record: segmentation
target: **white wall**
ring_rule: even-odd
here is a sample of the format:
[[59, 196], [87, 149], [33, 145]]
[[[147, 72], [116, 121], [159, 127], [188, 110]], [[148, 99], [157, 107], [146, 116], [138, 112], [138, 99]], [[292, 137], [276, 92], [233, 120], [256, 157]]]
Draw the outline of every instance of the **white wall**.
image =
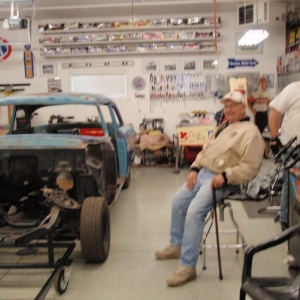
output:
[[[36, 64], [36, 76], [32, 79], [25, 79], [23, 63], [23, 51], [22, 47], [13, 46], [13, 52], [10, 58], [0, 64], [0, 84], [7, 83], [30, 83], [31, 87], [25, 87], [26, 93], [37, 92], [47, 92], [47, 77], [41, 76], [40, 67], [41, 63], [55, 63], [57, 68], [57, 76], [61, 78], [63, 92], [71, 92], [71, 78], [72, 74], [100, 74], [120, 72], [125, 72], [127, 75], [128, 97], [125, 99], [115, 99], [122, 113], [125, 122], [134, 124], [136, 131], [139, 131], [139, 126], [143, 118], [164, 118], [165, 122], [165, 131], [171, 139], [176, 132], [176, 125], [179, 121], [179, 114], [185, 112], [190, 113], [195, 110], [217, 111], [222, 108], [218, 100], [210, 99], [195, 101], [183, 101], [167, 103], [161, 102], [156, 102], [150, 110], [150, 79], [149, 74], [143, 74], [143, 60], [149, 58], [145, 55], [112, 57], [96, 57], [60, 58], [46, 59], [40, 56], [39, 51], [37, 24], [46, 24], [48, 21], [38, 22], [34, 21], [32, 28], [32, 48], [35, 56]], [[221, 18], [222, 22], [221, 27], [217, 29], [221, 34], [219, 45], [220, 53], [218, 71], [223, 74], [235, 72], [248, 72], [273, 73], [276, 80], [276, 61], [278, 56], [284, 53], [285, 45], [285, 25], [273, 27], [265, 25], [265, 29], [269, 30], [270, 34], [269, 38], [263, 43], [263, 54], [243, 55], [235, 54], [235, 39], [236, 33], [246, 31], [242, 28], [237, 28], [236, 23], [236, 12], [231, 13], [222, 13], [218, 14]], [[112, 67], [98, 68], [62, 69], [62, 62], [75, 62], [114, 61], [116, 60], [134, 60], [135, 64], [133, 67]], [[228, 69], [228, 58], [245, 59], [256, 59], [259, 63], [255, 68], [245, 68]], [[147, 82], [145, 89], [137, 93], [146, 95], [144, 99], [139, 99], [134, 96], [136, 92], [132, 87], [131, 82], [137, 76], [142, 76]], [[0, 36], [5, 38], [12, 42], [26, 39], [25, 32], [24, 30], [22, 36], [15, 31], [6, 31], [2, 29], [2, 24], [0, 24]], [[216, 54], [197, 54], [196, 57], [203, 58], [214, 59]], [[272, 97], [275, 96], [276, 86], [275, 80], [275, 88], [268, 90]], [[179, 55], [177, 59], [182, 60], [192, 55]], [[158, 55], [157, 57], [162, 61], [169, 55]], [[90, 22], [95, 20], [85, 20]]]

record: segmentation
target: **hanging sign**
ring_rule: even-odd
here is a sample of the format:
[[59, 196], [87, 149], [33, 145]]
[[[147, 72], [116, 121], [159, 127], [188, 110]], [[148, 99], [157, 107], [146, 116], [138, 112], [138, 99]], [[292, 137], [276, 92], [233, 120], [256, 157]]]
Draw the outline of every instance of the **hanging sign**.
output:
[[25, 45], [24, 58], [24, 64], [25, 74], [25, 78], [33, 78], [34, 76], [34, 59], [33, 54], [31, 50], [31, 46], [29, 45]]
[[228, 68], [245, 67], [255, 67], [255, 66], [260, 63], [257, 60], [253, 59], [238, 60], [230, 58], [229, 60], [228, 58]]
[[5, 38], [0, 37], [0, 62], [1, 62], [9, 58], [12, 52], [12, 48], [11, 45], [7, 44], [9, 43], [8, 40], [4, 39]]

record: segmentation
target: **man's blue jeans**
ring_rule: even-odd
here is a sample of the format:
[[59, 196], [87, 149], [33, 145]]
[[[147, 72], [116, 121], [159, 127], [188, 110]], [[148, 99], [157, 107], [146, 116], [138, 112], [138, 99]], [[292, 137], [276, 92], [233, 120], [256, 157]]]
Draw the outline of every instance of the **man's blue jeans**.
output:
[[[206, 216], [213, 207], [213, 198], [212, 189], [210, 185], [213, 177], [217, 174], [207, 169], [202, 168], [199, 173], [193, 190], [189, 191], [186, 186], [186, 183], [180, 188], [174, 196], [172, 202], [172, 216], [170, 234], [171, 235], [170, 242], [173, 245], [181, 247], [181, 254], [180, 263], [189, 267], [194, 268], [197, 264], [200, 246], [202, 240]], [[226, 192], [228, 195], [228, 191], [223, 191], [223, 189], [216, 189], [216, 198], [218, 203], [224, 196]]]

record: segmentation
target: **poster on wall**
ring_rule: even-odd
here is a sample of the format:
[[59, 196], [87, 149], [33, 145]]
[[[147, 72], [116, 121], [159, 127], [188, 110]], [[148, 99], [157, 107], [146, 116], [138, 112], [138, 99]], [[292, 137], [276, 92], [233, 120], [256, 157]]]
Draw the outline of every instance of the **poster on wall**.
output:
[[277, 57], [277, 74], [284, 74], [296, 72], [299, 72], [300, 68], [300, 49], [298, 49], [286, 54], [281, 56]]
[[49, 78], [48, 81], [48, 92], [62, 92], [61, 79], [61, 78], [56, 77], [54, 78]]
[[267, 88], [273, 88], [274, 86], [274, 74], [270, 73], [271, 74], [262, 74], [262, 76], [266, 78], [267, 84]]
[[212, 71], [217, 70], [217, 64], [215, 64], [216, 59], [203, 59], [202, 62], [202, 70], [205, 71]]
[[286, 53], [289, 53], [294, 51], [300, 49], [300, 26], [299, 24], [298, 28], [295, 28], [288, 31], [286, 37]]
[[230, 78], [229, 81], [230, 87], [230, 91], [237, 90], [242, 90], [247, 91], [247, 82], [246, 78]]
[[144, 59], [143, 62], [143, 73], [150, 73], [159, 72], [159, 60], [157, 59]]
[[53, 63], [44, 63], [46, 64], [41, 64], [40, 68], [41, 74], [41, 76], [47, 77], [51, 77], [56, 76], [56, 65]]
[[165, 72], [178, 72], [178, 63], [177, 59], [167, 59], [162, 61], [162, 71]]
[[190, 58], [192, 59], [187, 59], [182, 61], [182, 71], [186, 72], [190, 72], [197, 71], [198, 69], [198, 62], [196, 58]]

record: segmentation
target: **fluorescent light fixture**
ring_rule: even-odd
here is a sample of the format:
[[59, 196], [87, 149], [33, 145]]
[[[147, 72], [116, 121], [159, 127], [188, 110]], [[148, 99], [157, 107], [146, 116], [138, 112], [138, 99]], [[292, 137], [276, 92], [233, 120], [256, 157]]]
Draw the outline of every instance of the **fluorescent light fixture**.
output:
[[213, 66], [217, 66], [218, 64], [218, 59], [215, 59], [212, 63]]
[[248, 30], [243, 37], [239, 40], [238, 45], [241, 46], [251, 46], [259, 44], [262, 41], [266, 39], [269, 35], [269, 33], [265, 30], [256, 29], [254, 30]]

